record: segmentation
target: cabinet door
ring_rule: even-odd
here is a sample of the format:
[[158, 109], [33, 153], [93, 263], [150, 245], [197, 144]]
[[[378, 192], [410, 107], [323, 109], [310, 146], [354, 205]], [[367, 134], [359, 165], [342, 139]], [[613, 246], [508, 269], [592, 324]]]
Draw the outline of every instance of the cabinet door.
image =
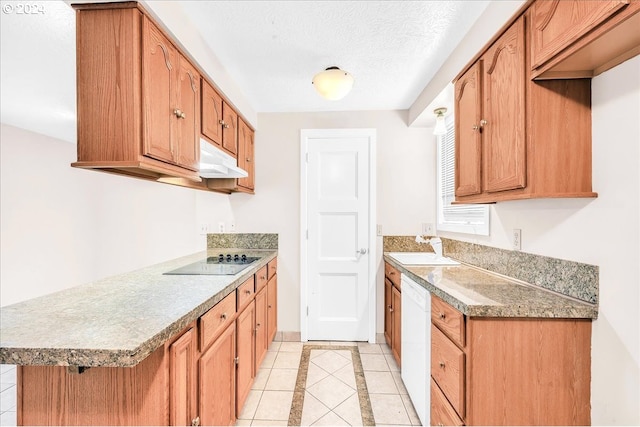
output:
[[234, 156], [237, 156], [238, 150], [238, 117], [236, 111], [223, 101], [223, 108], [222, 106], [224, 124], [223, 129], [222, 147]]
[[[143, 24], [142, 90], [144, 155], [170, 163], [174, 162], [174, 149], [171, 142], [175, 137], [174, 123], [177, 119], [174, 111], [177, 107], [176, 90], [177, 84], [176, 80], [178, 63], [178, 53], [171, 43], [149, 19], [145, 17]], [[122, 117], [126, 121], [134, 118]]]
[[526, 187], [525, 106], [525, 61], [524, 46], [525, 40], [524, 19], [520, 18], [495, 42], [483, 56], [483, 86], [484, 94], [483, 113], [486, 123], [482, 128], [484, 148], [483, 156], [485, 169], [485, 183], [487, 192], [495, 192]]
[[482, 61], [478, 61], [460, 78], [455, 82], [455, 140], [455, 179], [456, 187], [455, 192], [456, 196], [462, 196], [478, 194], [482, 191], [481, 173], [482, 149], [480, 121], [482, 109], [481, 74]]
[[191, 425], [193, 420], [197, 415], [197, 391], [196, 360], [196, 342], [197, 334], [195, 328], [190, 328], [169, 346], [170, 362], [169, 368], [170, 372], [170, 419], [171, 425]]
[[393, 324], [392, 343], [392, 353], [397, 362], [399, 367], [401, 364], [401, 293], [396, 287], [392, 287], [392, 301], [393, 311], [392, 313], [393, 317], [392, 326]]
[[393, 320], [392, 290], [393, 286], [390, 280], [385, 277], [385, 292], [384, 301], [385, 305], [384, 318], [384, 334], [386, 343], [391, 347], [392, 346]]
[[268, 327], [267, 338], [267, 348], [275, 337], [277, 329], [277, 275], [274, 275], [269, 281], [267, 285], [267, 323]]
[[240, 146], [238, 154], [238, 165], [249, 173], [247, 177], [238, 179], [238, 185], [251, 190], [254, 190], [254, 158], [253, 160], [254, 152], [254, 133], [244, 121], [240, 120], [239, 123], [239, 142]]
[[235, 423], [236, 414], [235, 409], [235, 373], [236, 367], [234, 359], [236, 352], [236, 331], [235, 324], [231, 324], [213, 344], [210, 348], [201, 355], [199, 366], [200, 389], [199, 414], [201, 425], [231, 425]]
[[535, 69], [541, 66], [565, 48], [571, 45], [580, 38], [605, 21], [617, 12], [629, 4], [629, 0], [588, 1], [580, 0], [554, 0], [550, 1], [537, 1], [532, 5], [531, 41], [531, 68]]
[[257, 293], [255, 299], [256, 309], [255, 332], [255, 363], [254, 372], [257, 372], [267, 351], [268, 345], [267, 300], [267, 287], [263, 287], [262, 290]]
[[255, 301], [251, 301], [244, 311], [239, 315], [236, 322], [237, 326], [237, 357], [236, 380], [236, 412], [240, 413], [249, 392], [255, 376], [254, 368], [255, 364], [254, 328], [255, 322]]
[[203, 79], [202, 82], [202, 100], [201, 129], [202, 133], [220, 148], [222, 147], [222, 123], [223, 119], [222, 110], [222, 98], [213, 88], [210, 84]]
[[198, 72], [185, 58], [181, 57], [179, 62], [178, 75], [178, 86], [177, 91], [179, 100], [177, 104], [181, 114], [177, 115], [174, 123], [177, 128], [176, 134], [177, 158], [177, 164], [186, 168], [197, 171], [199, 167], [199, 160], [200, 148], [199, 144], [200, 126], [200, 93], [199, 88], [200, 76]]

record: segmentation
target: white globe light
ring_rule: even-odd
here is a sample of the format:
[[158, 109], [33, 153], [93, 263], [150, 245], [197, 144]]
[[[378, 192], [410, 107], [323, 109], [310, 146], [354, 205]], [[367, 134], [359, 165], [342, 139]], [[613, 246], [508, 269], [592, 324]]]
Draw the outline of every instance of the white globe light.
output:
[[341, 70], [337, 67], [330, 67], [325, 70], [315, 75], [312, 81], [312, 83], [319, 94], [323, 97], [330, 100], [338, 100], [344, 98], [349, 93], [353, 86], [354, 80], [353, 76], [348, 72]]

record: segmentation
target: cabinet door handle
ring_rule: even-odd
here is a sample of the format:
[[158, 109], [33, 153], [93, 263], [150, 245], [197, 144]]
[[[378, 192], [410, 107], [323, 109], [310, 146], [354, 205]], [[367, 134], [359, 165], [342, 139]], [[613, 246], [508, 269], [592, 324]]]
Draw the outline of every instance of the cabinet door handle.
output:
[[474, 124], [472, 127], [473, 132], [474, 131], [478, 131], [480, 128], [479, 126]]
[[487, 120], [482, 119], [480, 122], [480, 128], [482, 128], [487, 125], [488, 125], [488, 124]]
[[444, 320], [446, 316], [445, 313], [439, 313], [439, 315], [440, 319]]
[[439, 364], [440, 368], [444, 369], [445, 367], [445, 363], [441, 361], [440, 363], [439, 361]]
[[226, 130], [227, 129], [229, 128], [229, 125], [226, 123], [224, 123], [223, 126]]
[[247, 294], [251, 294], [251, 290], [245, 290], [246, 295]]
[[246, 160], [245, 158], [246, 162], [251, 162], [251, 158], [246, 158]]
[[194, 426], [200, 426], [200, 417], [198, 416], [192, 420], [191, 425]]
[[227, 319], [227, 315], [226, 313], [222, 313], [220, 317], [222, 320], [226, 320]]
[[268, 305], [268, 308], [271, 309], [272, 307], [272, 305]]
[[220, 119], [219, 122], [220, 125], [224, 126], [225, 124], [224, 120]]
[[390, 305], [389, 307], [389, 311], [392, 312], [394, 311], [392, 307]]
[[185, 119], [186, 117], [185, 113], [179, 109], [174, 109], [174, 113], [176, 116], [176, 117], [181, 119]]

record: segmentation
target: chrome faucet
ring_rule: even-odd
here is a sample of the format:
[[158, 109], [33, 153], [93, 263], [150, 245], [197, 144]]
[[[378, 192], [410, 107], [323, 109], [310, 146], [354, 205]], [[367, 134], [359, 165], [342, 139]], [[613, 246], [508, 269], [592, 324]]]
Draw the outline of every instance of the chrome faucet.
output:
[[430, 244], [432, 248], [436, 255], [442, 257], [443, 255], [442, 240], [438, 237], [433, 237], [429, 239], [424, 239], [421, 235], [417, 235], [415, 241], [420, 244]]

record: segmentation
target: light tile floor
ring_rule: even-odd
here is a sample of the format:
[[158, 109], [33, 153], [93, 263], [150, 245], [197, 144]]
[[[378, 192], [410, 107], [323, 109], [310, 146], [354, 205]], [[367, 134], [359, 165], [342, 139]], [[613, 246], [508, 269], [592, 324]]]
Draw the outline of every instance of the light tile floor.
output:
[[[363, 425], [350, 350], [315, 350], [311, 350], [301, 421], [302, 426], [336, 426]], [[236, 426], [261, 425], [274, 425], [287, 426], [296, 384], [297, 373], [304, 344], [292, 342], [273, 342], [258, 372], [251, 391], [237, 422]], [[387, 344], [325, 342], [329, 345], [358, 346], [372, 409], [376, 425], [421, 425], [400, 376], [400, 372]], [[309, 342], [321, 346], [323, 342]]]
[[[305, 426], [342, 425], [362, 425], [362, 420], [350, 350], [311, 350], [301, 424]], [[303, 346], [300, 342], [278, 342], [274, 341], [267, 352], [236, 425], [286, 426], [289, 418]], [[402, 381], [398, 367], [387, 344], [325, 342], [330, 345], [358, 345], [372, 410], [376, 425], [421, 425]], [[0, 365], [0, 426], [16, 426], [16, 368], [11, 365]], [[312, 342], [318, 346], [322, 342]]]

